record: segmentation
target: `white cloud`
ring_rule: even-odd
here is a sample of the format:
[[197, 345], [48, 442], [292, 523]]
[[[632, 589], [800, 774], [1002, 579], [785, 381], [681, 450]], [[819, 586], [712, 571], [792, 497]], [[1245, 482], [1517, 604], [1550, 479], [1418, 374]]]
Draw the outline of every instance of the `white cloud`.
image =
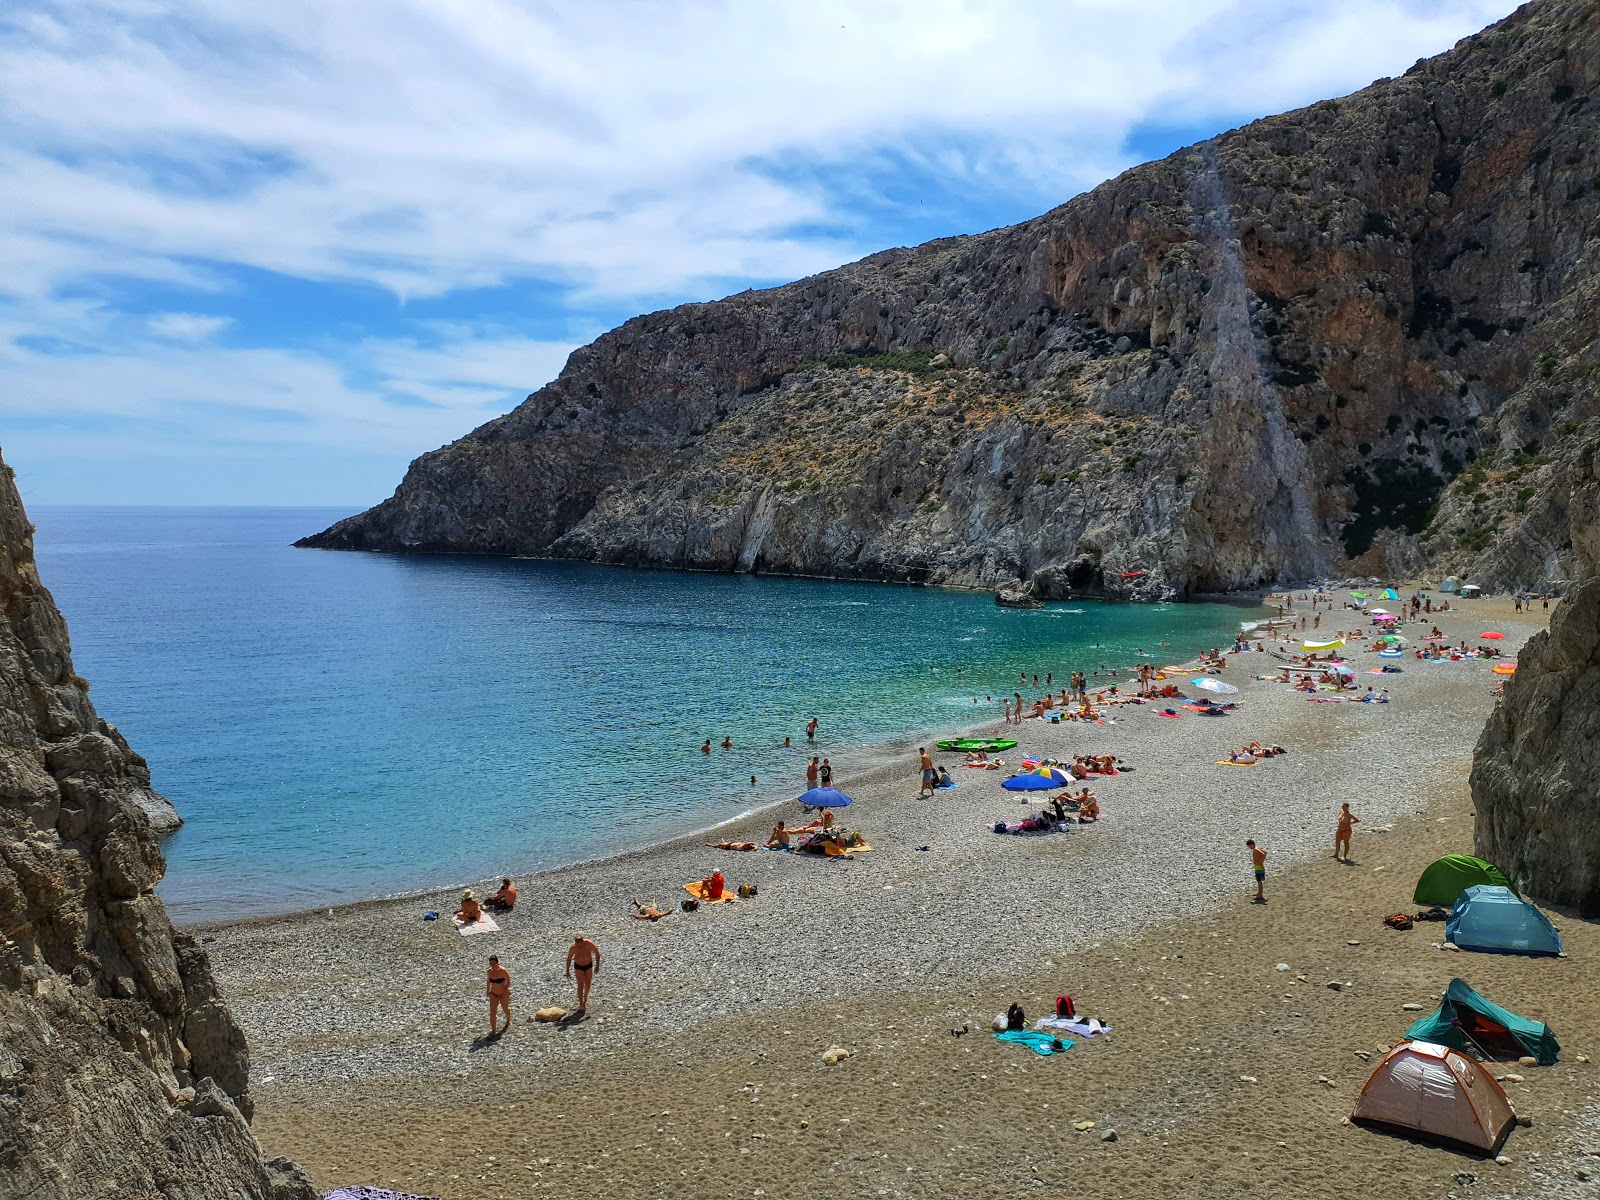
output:
[[150, 331], [159, 337], [178, 341], [197, 342], [208, 340], [234, 323], [230, 317], [177, 312], [156, 314], [147, 321]]

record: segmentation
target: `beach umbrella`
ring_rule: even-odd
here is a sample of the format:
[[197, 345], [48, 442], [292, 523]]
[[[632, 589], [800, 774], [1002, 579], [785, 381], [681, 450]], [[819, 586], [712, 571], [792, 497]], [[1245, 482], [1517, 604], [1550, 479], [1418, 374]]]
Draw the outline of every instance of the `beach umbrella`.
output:
[[1028, 773], [1014, 776], [1003, 781], [1001, 785], [1005, 790], [1047, 790], [1062, 786], [1057, 782], [1044, 774]]
[[1383, 623], [1391, 623], [1397, 621], [1397, 617], [1391, 614], [1382, 614], [1375, 617], [1376, 621]]
[[1056, 784], [1069, 784], [1075, 782], [1075, 777], [1069, 772], [1058, 767], [1050, 766], [1042, 766], [1032, 773], [1040, 777], [1045, 778]]
[[1352, 598], [1359, 600], [1365, 600], [1367, 597], [1366, 593], [1355, 591], [1351, 591], [1350, 594]]
[[796, 798], [800, 804], [810, 808], [841, 808], [849, 805], [853, 802], [851, 797], [831, 787], [811, 788]]
[[1517, 669], [1517, 664], [1513, 663], [1502, 663], [1496, 665], [1492, 668], [1493, 672], [1500, 675], [1511, 675], [1515, 673]]
[[1339, 648], [1345, 644], [1341, 638], [1327, 641], [1302, 641], [1301, 646], [1302, 650], [1311, 653]]
[[1354, 669], [1346, 664], [1338, 662], [1333, 662], [1328, 664], [1328, 670], [1335, 674], [1348, 677], [1353, 677], [1355, 673]]
[[1487, 631], [1480, 634], [1480, 638], [1492, 640], [1503, 640], [1505, 635], [1496, 631]]
[[1204, 676], [1195, 678], [1190, 681], [1194, 687], [1210, 692], [1224, 695], [1237, 693], [1239, 688], [1212, 677]]
[[1378, 657], [1391, 659], [1404, 658], [1403, 652], [1398, 649], [1390, 649], [1378, 652]]

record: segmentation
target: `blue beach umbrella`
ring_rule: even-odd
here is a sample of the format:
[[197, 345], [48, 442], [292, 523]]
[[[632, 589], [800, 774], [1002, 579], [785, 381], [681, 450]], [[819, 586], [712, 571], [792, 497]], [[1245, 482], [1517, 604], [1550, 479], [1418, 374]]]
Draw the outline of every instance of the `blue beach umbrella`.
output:
[[1192, 678], [1191, 683], [1194, 687], [1210, 692], [1224, 695], [1237, 693], [1239, 688], [1209, 676]]
[[796, 800], [802, 805], [812, 808], [841, 808], [849, 805], [853, 802], [851, 797], [831, 787], [820, 787], [810, 789], [800, 795]]
[[1028, 773], [1011, 777], [1003, 781], [1001, 785], [1005, 790], [1051, 790], [1062, 785], [1047, 776], [1034, 773]]

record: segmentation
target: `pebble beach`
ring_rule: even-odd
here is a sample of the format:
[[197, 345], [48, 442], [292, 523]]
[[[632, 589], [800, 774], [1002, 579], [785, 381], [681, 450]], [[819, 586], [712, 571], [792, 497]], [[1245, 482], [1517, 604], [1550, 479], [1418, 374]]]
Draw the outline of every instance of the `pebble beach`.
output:
[[[1465, 771], [1498, 682], [1487, 661], [1403, 662], [1400, 675], [1356, 677], [1390, 687], [1392, 704], [1314, 703], [1267, 678], [1283, 665], [1272, 653], [1230, 655], [1223, 678], [1240, 689], [1230, 716], [1159, 718], [1156, 705], [1115, 707], [1104, 724], [1034, 720], [982, 728], [1021, 741], [1004, 759], [1113, 753], [1133, 770], [1091, 782], [1105, 818], [1050, 835], [995, 835], [991, 825], [1037, 812], [996, 773], [963, 769], [958, 755], [939, 755], [960, 786], [918, 799], [915, 749], [955, 730], [930, 731], [873, 772], [834, 780], [856, 802], [837, 815], [875, 848], [847, 859], [709, 849], [702, 834], [527, 878], [500, 931], [462, 938], [446, 919], [460, 898], [457, 889], [230, 925], [196, 926], [252, 1047], [258, 1134], [271, 1152], [295, 1155], [325, 1187], [365, 1182], [448, 1198], [565, 1194], [610, 1186], [621, 1194], [836, 1195], [842, 1185], [887, 1195], [1006, 1194], [1065, 1181], [1035, 1159], [1063, 1164], [1086, 1153], [1108, 1156], [1072, 1185], [1077, 1195], [1134, 1194], [1115, 1157], [1135, 1138], [1153, 1142], [1182, 1194], [1214, 1195], [1194, 1179], [1204, 1122], [1236, 1102], [1238, 1076], [1213, 1079], [1217, 1047], [1245, 1035], [1285, 1052], [1260, 1026], [1286, 986], [1276, 965], [1324, 943], [1365, 959], [1382, 940], [1381, 916], [1408, 906], [1416, 869], [1441, 853], [1472, 848]], [[1040, 1016], [1061, 991], [1114, 1028], [1063, 1057], [1042, 1060], [988, 1038], [987, 1023], [1013, 1000]], [[1316, 1087], [1317, 1106], [1347, 1112], [1360, 1081], [1347, 1060], [1368, 989], [1355, 987], [1359, 1000], [1319, 1019], [1315, 1052], [1339, 1056], [1338, 1081]], [[573, 934], [594, 938], [604, 957], [586, 1019], [567, 1026], [534, 1023], [535, 1008], [574, 1003], [561, 964]], [[1509, 653], [1544, 622], [1490, 598], [1433, 618], [1452, 643], [1497, 628]], [[673, 905], [713, 866], [758, 896], [650, 923], [630, 918], [630, 897]], [[1433, 1161], [1365, 1133], [1402, 1195], [1441, 1195]], [[482, 975], [490, 953], [512, 972], [514, 1026], [488, 1041]], [[1274, 1094], [1247, 1141], [1275, 1127], [1304, 1142], [1308, 1115]], [[1360, 818], [1350, 865], [1331, 861], [1334, 814], [1345, 800]], [[1401, 943], [1441, 993], [1455, 964], [1439, 965], [1423, 930]], [[1250, 740], [1283, 745], [1288, 754], [1245, 768], [1215, 762]], [[1247, 836], [1269, 849], [1266, 905], [1252, 905]], [[763, 841], [774, 816], [764, 811], [717, 830], [717, 837]], [[1544, 973], [1568, 987], [1592, 969], [1562, 960]], [[1360, 1047], [1398, 1036], [1393, 1019], [1361, 1034]], [[485, 882], [505, 870], [485, 829]], [[1529, 964], [1497, 959], [1482, 969], [1510, 979]], [[1314, 1005], [1339, 1003], [1318, 966]], [[1323, 628], [1357, 625], [1356, 614], [1324, 611]], [[1121, 1123], [1110, 1142], [1076, 1125]], [[1314, 1023], [1309, 998], [1283, 1021]], [[1350, 658], [1360, 671], [1377, 661], [1354, 643]], [[1161, 1045], [1177, 1056], [1153, 1065], [1146, 1051]]]

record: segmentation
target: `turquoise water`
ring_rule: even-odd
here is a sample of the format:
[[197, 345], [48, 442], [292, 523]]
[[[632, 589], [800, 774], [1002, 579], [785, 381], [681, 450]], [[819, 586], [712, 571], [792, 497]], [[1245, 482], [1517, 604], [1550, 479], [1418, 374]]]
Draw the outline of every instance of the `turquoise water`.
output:
[[[985, 594], [876, 585], [662, 572], [483, 558], [405, 557], [294, 550], [290, 541], [346, 513], [311, 509], [41, 508], [33, 513], [40, 570], [70, 624], [78, 671], [91, 680], [97, 709], [122, 729], [188, 823], [165, 844], [170, 869], [161, 894], [181, 920], [277, 912], [592, 858], [712, 824], [804, 786], [806, 718], [820, 718], [819, 751], [848, 762], [908, 731], [960, 728], [995, 713], [1019, 675], [1128, 663], [1163, 640], [1185, 652], [1230, 640], [1240, 613], [1227, 605], [1125, 606], [1073, 603], [1027, 612], [999, 610]], [[701, 741], [727, 736], [735, 748], [702, 755]]]

